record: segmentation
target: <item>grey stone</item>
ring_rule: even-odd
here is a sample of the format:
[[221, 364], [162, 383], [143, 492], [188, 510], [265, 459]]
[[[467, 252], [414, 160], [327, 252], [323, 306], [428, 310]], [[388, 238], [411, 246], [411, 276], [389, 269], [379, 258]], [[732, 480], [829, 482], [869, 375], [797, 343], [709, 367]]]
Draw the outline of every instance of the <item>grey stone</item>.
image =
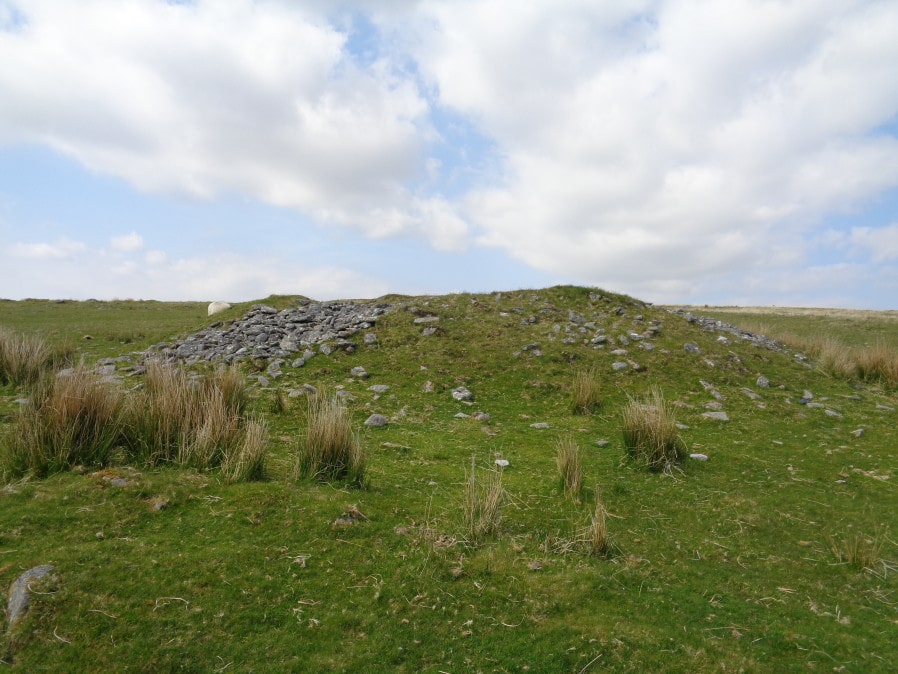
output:
[[10, 588], [6, 612], [8, 624], [7, 631], [9, 631], [17, 625], [26, 614], [30, 604], [31, 584], [36, 581], [49, 577], [55, 568], [51, 565], [40, 565], [24, 572], [15, 580]]
[[474, 419], [481, 422], [486, 422], [490, 420], [491, 416], [487, 413], [481, 411], [477, 411], [473, 416]]
[[363, 338], [364, 343], [369, 346], [376, 344], [378, 339], [376, 334], [372, 333], [366, 333]]
[[702, 414], [703, 417], [711, 420], [715, 420], [724, 422], [728, 422], [729, 418], [725, 412], [721, 411], [710, 411]]
[[473, 393], [463, 386], [461, 386], [454, 389], [452, 389], [451, 393], [453, 398], [458, 401], [470, 401], [474, 399]]
[[707, 455], [700, 453], [693, 453], [689, 455], [691, 459], [701, 461], [707, 461], [708, 459]]
[[440, 320], [438, 316], [429, 315], [423, 317], [415, 318], [413, 322], [416, 325], [438, 322]]
[[701, 349], [695, 344], [691, 342], [684, 344], [684, 350], [690, 353], [695, 354], [701, 354]]
[[422, 335], [426, 337], [432, 336], [436, 334], [437, 332], [437, 328], [435, 327], [427, 327], [422, 330]]
[[364, 367], [360, 366], [355, 366], [350, 370], [350, 374], [354, 377], [362, 379], [366, 379], [370, 376], [367, 371]]
[[538, 422], [530, 424], [530, 427], [536, 429], [540, 430], [547, 429], [551, 426], [546, 422]]
[[740, 388], [740, 391], [752, 400], [757, 400], [761, 399], [761, 396], [747, 387]]
[[333, 347], [326, 343], [322, 343], [319, 347], [319, 352], [323, 355], [327, 356], [333, 353]]
[[834, 410], [829, 409], [825, 409], [824, 411], [827, 416], [835, 418], [840, 418], [844, 415]]
[[305, 366], [306, 362], [304, 358], [296, 358], [292, 363], [292, 367], [296, 368], [300, 368]]
[[454, 415], [454, 417], [460, 419], [467, 419], [471, 416], [463, 412], [459, 412]]
[[388, 419], [384, 415], [378, 414], [373, 414], [368, 417], [368, 419], [363, 423], [367, 426], [372, 427], [382, 427], [388, 425]]
[[864, 435], [865, 429], [863, 428], [859, 428], [851, 432], [851, 435], [858, 438], [862, 437]]
[[759, 376], [756, 382], [756, 386], [763, 388], [770, 388], [770, 383], [769, 379], [763, 376]]
[[383, 394], [389, 390], [389, 385], [381, 384], [377, 384], [368, 387], [368, 390], [378, 394]]
[[612, 369], [615, 371], [619, 371], [627, 369], [628, 365], [627, 363], [618, 361], [619, 362], [616, 362], [612, 363]]

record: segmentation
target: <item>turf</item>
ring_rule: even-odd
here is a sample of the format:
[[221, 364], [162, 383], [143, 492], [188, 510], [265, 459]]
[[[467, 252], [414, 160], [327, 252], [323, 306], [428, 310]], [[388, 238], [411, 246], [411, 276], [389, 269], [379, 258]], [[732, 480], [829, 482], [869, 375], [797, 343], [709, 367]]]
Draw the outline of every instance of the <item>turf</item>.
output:
[[[264, 481], [228, 484], [215, 472], [114, 465], [60, 473], [44, 479], [16, 479], [0, 490], [0, 587], [37, 564], [53, 564], [56, 578], [34, 596], [26, 621], [0, 639], [0, 657], [9, 671], [254, 671], [481, 671], [485, 672], [702, 671], [891, 671], [898, 658], [896, 580], [896, 391], [826, 375], [809, 363], [732, 338], [728, 344], [665, 310], [595, 289], [558, 287], [489, 294], [385, 298], [398, 306], [376, 324], [377, 344], [318, 356], [263, 388], [253, 387], [251, 407], [267, 416], [271, 447]], [[237, 318], [245, 306], [208, 319], [202, 305], [140, 302], [68, 303], [0, 302], [0, 325], [72, 342], [87, 360], [121, 355], [221, 320]], [[366, 488], [293, 479], [297, 448], [305, 430], [305, 403], [293, 399], [279, 412], [274, 387], [287, 391], [305, 384], [351, 392], [351, 417], [367, 455]], [[657, 387], [673, 408], [688, 452], [708, 455], [707, 462], [687, 460], [670, 473], [652, 473], [628, 458], [621, 431], [623, 407]], [[465, 487], [472, 456], [484, 471], [500, 456], [510, 463], [501, 476], [506, 495], [498, 532], [470, 541], [464, 526]], [[652, 352], [631, 343], [623, 357], [586, 345], [575, 329], [575, 343], [564, 343], [570, 310], [605, 329], [609, 341], [661, 321]], [[564, 493], [555, 463], [559, 438], [572, 438], [580, 447], [584, 488], [578, 500]], [[573, 414], [570, 395], [575, 374], [590, 369], [601, 379], [601, 405], [591, 414]], [[579, 542], [594, 510], [596, 488], [607, 511], [608, 553], [597, 556]], [[880, 548], [867, 569], [836, 552], [857, 535]], [[0, 388], [0, 425], [9, 428], [23, 390]], [[711, 397], [702, 380], [721, 393], [729, 423], [703, 418]], [[437, 334], [424, 337], [412, 319], [425, 313], [440, 316]], [[476, 395], [471, 405], [454, 400], [449, 391], [463, 384]], [[391, 419], [386, 428], [366, 428], [362, 422], [374, 411]], [[860, 344], [870, 325], [861, 321], [845, 327]], [[614, 372], [611, 363], [622, 358], [642, 366]], [[349, 375], [358, 364], [372, 375], [364, 382]], [[806, 389], [823, 408], [799, 404]], [[372, 383], [391, 386], [384, 395], [367, 390]], [[686, 341], [700, 346], [698, 356], [683, 349]], [[771, 380], [770, 389], [755, 385], [760, 374]], [[267, 299], [282, 308], [293, 298]]]

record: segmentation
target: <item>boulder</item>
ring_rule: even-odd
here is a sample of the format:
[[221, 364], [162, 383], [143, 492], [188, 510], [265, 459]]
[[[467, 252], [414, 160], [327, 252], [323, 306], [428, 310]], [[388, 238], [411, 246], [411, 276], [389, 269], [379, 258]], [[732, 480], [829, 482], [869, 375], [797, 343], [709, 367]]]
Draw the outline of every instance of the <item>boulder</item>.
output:
[[209, 304], [207, 311], [209, 316], [211, 316], [224, 311], [231, 308], [233, 306], [229, 303], [220, 301], [214, 301]]

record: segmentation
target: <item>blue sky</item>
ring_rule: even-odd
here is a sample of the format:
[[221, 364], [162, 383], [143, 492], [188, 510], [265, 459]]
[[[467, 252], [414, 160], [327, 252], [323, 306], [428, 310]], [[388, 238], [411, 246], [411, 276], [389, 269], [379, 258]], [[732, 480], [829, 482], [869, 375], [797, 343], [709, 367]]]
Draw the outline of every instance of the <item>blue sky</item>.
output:
[[650, 302], [898, 308], [898, 32], [898, 5], [892, 2], [704, 2], [688, 0], [481, 2], [221, 0], [216, 2], [0, 0], [0, 289], [0, 297], [246, 300], [281, 292], [328, 298], [496, 290], [575, 283], [625, 292]]

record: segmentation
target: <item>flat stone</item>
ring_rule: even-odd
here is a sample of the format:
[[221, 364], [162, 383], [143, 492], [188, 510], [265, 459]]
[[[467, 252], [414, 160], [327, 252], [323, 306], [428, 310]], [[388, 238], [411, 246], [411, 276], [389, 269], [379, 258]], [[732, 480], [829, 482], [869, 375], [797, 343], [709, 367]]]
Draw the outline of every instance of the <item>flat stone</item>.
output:
[[419, 317], [414, 319], [413, 323], [418, 325], [437, 322], [441, 319], [437, 316], [430, 315], [430, 316]]
[[55, 568], [51, 565], [39, 565], [24, 572], [14, 581], [10, 589], [8, 603], [6, 609], [8, 624], [7, 631], [11, 630], [25, 615], [29, 607], [31, 590], [30, 585], [34, 582], [50, 575]]
[[619, 362], [616, 362], [612, 363], [612, 369], [615, 371], [620, 371], [626, 369], [627, 369], [628, 365], [627, 363], [618, 361]]
[[747, 387], [744, 387], [739, 390], [752, 400], [760, 400], [761, 396]]
[[536, 429], [547, 429], [551, 426], [546, 422], [537, 422], [535, 423], [530, 424], [530, 427]]
[[365, 368], [361, 366], [357, 366], [350, 369], [350, 374], [354, 377], [364, 379], [368, 379], [369, 375]]
[[865, 429], [863, 428], [859, 428], [851, 432], [851, 435], [858, 438], [862, 437], [864, 435]]
[[381, 384], [377, 384], [368, 387], [368, 390], [378, 394], [383, 394], [389, 390], [389, 385]]
[[701, 461], [707, 461], [708, 459], [707, 455], [700, 453], [694, 453], [690, 454], [690, 459]]
[[377, 343], [377, 335], [373, 333], [366, 333], [363, 338], [364, 343], [369, 346]]
[[724, 422], [728, 422], [729, 418], [725, 411], [710, 411], [702, 414], [703, 417], [711, 420], [715, 420]]
[[378, 414], [371, 414], [368, 418], [363, 424], [369, 427], [382, 427], [388, 425], [388, 419], [384, 415]]
[[701, 354], [701, 349], [695, 344], [691, 342], [684, 344], [684, 350], [690, 353], [695, 354]]
[[504, 459], [496, 459], [494, 462], [496, 466], [500, 467], [501, 468], [505, 468], [509, 466], [510, 465], [508, 460]]
[[454, 417], [460, 419], [467, 419], [471, 416], [463, 412], [459, 412], [454, 415]]
[[453, 398], [458, 401], [469, 401], [474, 399], [473, 393], [463, 386], [461, 386], [454, 389], [452, 389], [451, 393]]
[[427, 327], [422, 330], [422, 335], [426, 337], [435, 335], [437, 332], [437, 328], [435, 327]]

